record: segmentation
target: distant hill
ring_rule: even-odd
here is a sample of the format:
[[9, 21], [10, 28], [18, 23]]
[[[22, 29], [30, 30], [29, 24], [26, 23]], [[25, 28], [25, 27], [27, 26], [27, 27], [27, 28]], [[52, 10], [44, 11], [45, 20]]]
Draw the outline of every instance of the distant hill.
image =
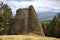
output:
[[39, 20], [43, 21], [44, 20], [52, 20], [54, 16], [55, 16], [60, 12], [37, 12], [37, 13]]

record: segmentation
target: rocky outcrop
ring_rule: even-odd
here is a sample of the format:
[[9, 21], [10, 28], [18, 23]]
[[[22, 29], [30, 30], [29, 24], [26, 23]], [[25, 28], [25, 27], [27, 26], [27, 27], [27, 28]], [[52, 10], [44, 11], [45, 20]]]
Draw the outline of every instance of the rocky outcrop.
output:
[[33, 34], [34, 33], [41, 35], [44, 35], [43, 29], [41, 24], [39, 20], [38, 21], [38, 17], [32, 5], [29, 7], [29, 15], [28, 13], [29, 17], [28, 22], [28, 26]]
[[31, 5], [28, 9], [24, 8], [23, 9], [19, 9], [16, 11], [16, 15], [15, 19], [14, 24], [11, 31], [12, 31], [12, 34], [16, 34], [16, 35], [29, 33], [33, 33], [41, 35], [44, 35], [43, 29], [41, 24], [40, 21], [39, 21], [36, 13], [33, 6]]
[[27, 27], [28, 21], [28, 10], [26, 9], [19, 9], [16, 11], [16, 15], [15, 19], [14, 24], [11, 31], [12, 31], [12, 34], [17, 34], [15, 35], [20, 34], [26, 34], [27, 33], [27, 29], [28, 25]]

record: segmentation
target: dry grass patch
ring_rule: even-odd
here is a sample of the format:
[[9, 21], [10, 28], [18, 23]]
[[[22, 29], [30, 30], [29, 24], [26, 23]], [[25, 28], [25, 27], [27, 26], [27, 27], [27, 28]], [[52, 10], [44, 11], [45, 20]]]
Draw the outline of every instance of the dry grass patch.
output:
[[3, 35], [5, 36], [0, 36], [0, 40], [60, 40], [60, 39], [48, 37], [42, 36], [38, 36], [26, 35]]

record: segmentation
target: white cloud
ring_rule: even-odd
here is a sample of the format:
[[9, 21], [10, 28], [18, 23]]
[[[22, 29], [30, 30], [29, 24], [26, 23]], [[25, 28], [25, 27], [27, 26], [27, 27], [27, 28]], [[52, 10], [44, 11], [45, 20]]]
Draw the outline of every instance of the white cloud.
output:
[[47, 0], [43, 1], [45, 0], [32, 0], [34, 1], [30, 0], [32, 1], [26, 1], [28, 0], [24, 1], [26, 0], [21, 1], [17, 0], [19, 1], [15, 0], [16, 1], [12, 0], [9, 1], [5, 0], [0, 0], [3, 1], [5, 3], [6, 3], [11, 7], [14, 14], [15, 14], [16, 10], [19, 8], [26, 8], [30, 5], [33, 5], [36, 11], [38, 12], [42, 12], [51, 11], [56, 12], [60, 12], [60, 1], [56, 1], [54, 0], [55, 1], [50, 0], [52, 1]]

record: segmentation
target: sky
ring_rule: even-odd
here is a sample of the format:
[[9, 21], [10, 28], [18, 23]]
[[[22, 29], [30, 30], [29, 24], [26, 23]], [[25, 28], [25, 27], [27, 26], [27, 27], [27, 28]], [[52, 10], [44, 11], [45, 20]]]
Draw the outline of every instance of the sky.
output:
[[49, 12], [47, 11], [52, 12], [60, 12], [60, 0], [0, 0], [0, 2], [2, 2], [9, 5], [12, 10], [13, 14], [16, 14], [16, 10], [20, 8], [28, 8], [30, 6], [28, 5], [33, 5], [35, 10], [37, 11], [35, 12]]

